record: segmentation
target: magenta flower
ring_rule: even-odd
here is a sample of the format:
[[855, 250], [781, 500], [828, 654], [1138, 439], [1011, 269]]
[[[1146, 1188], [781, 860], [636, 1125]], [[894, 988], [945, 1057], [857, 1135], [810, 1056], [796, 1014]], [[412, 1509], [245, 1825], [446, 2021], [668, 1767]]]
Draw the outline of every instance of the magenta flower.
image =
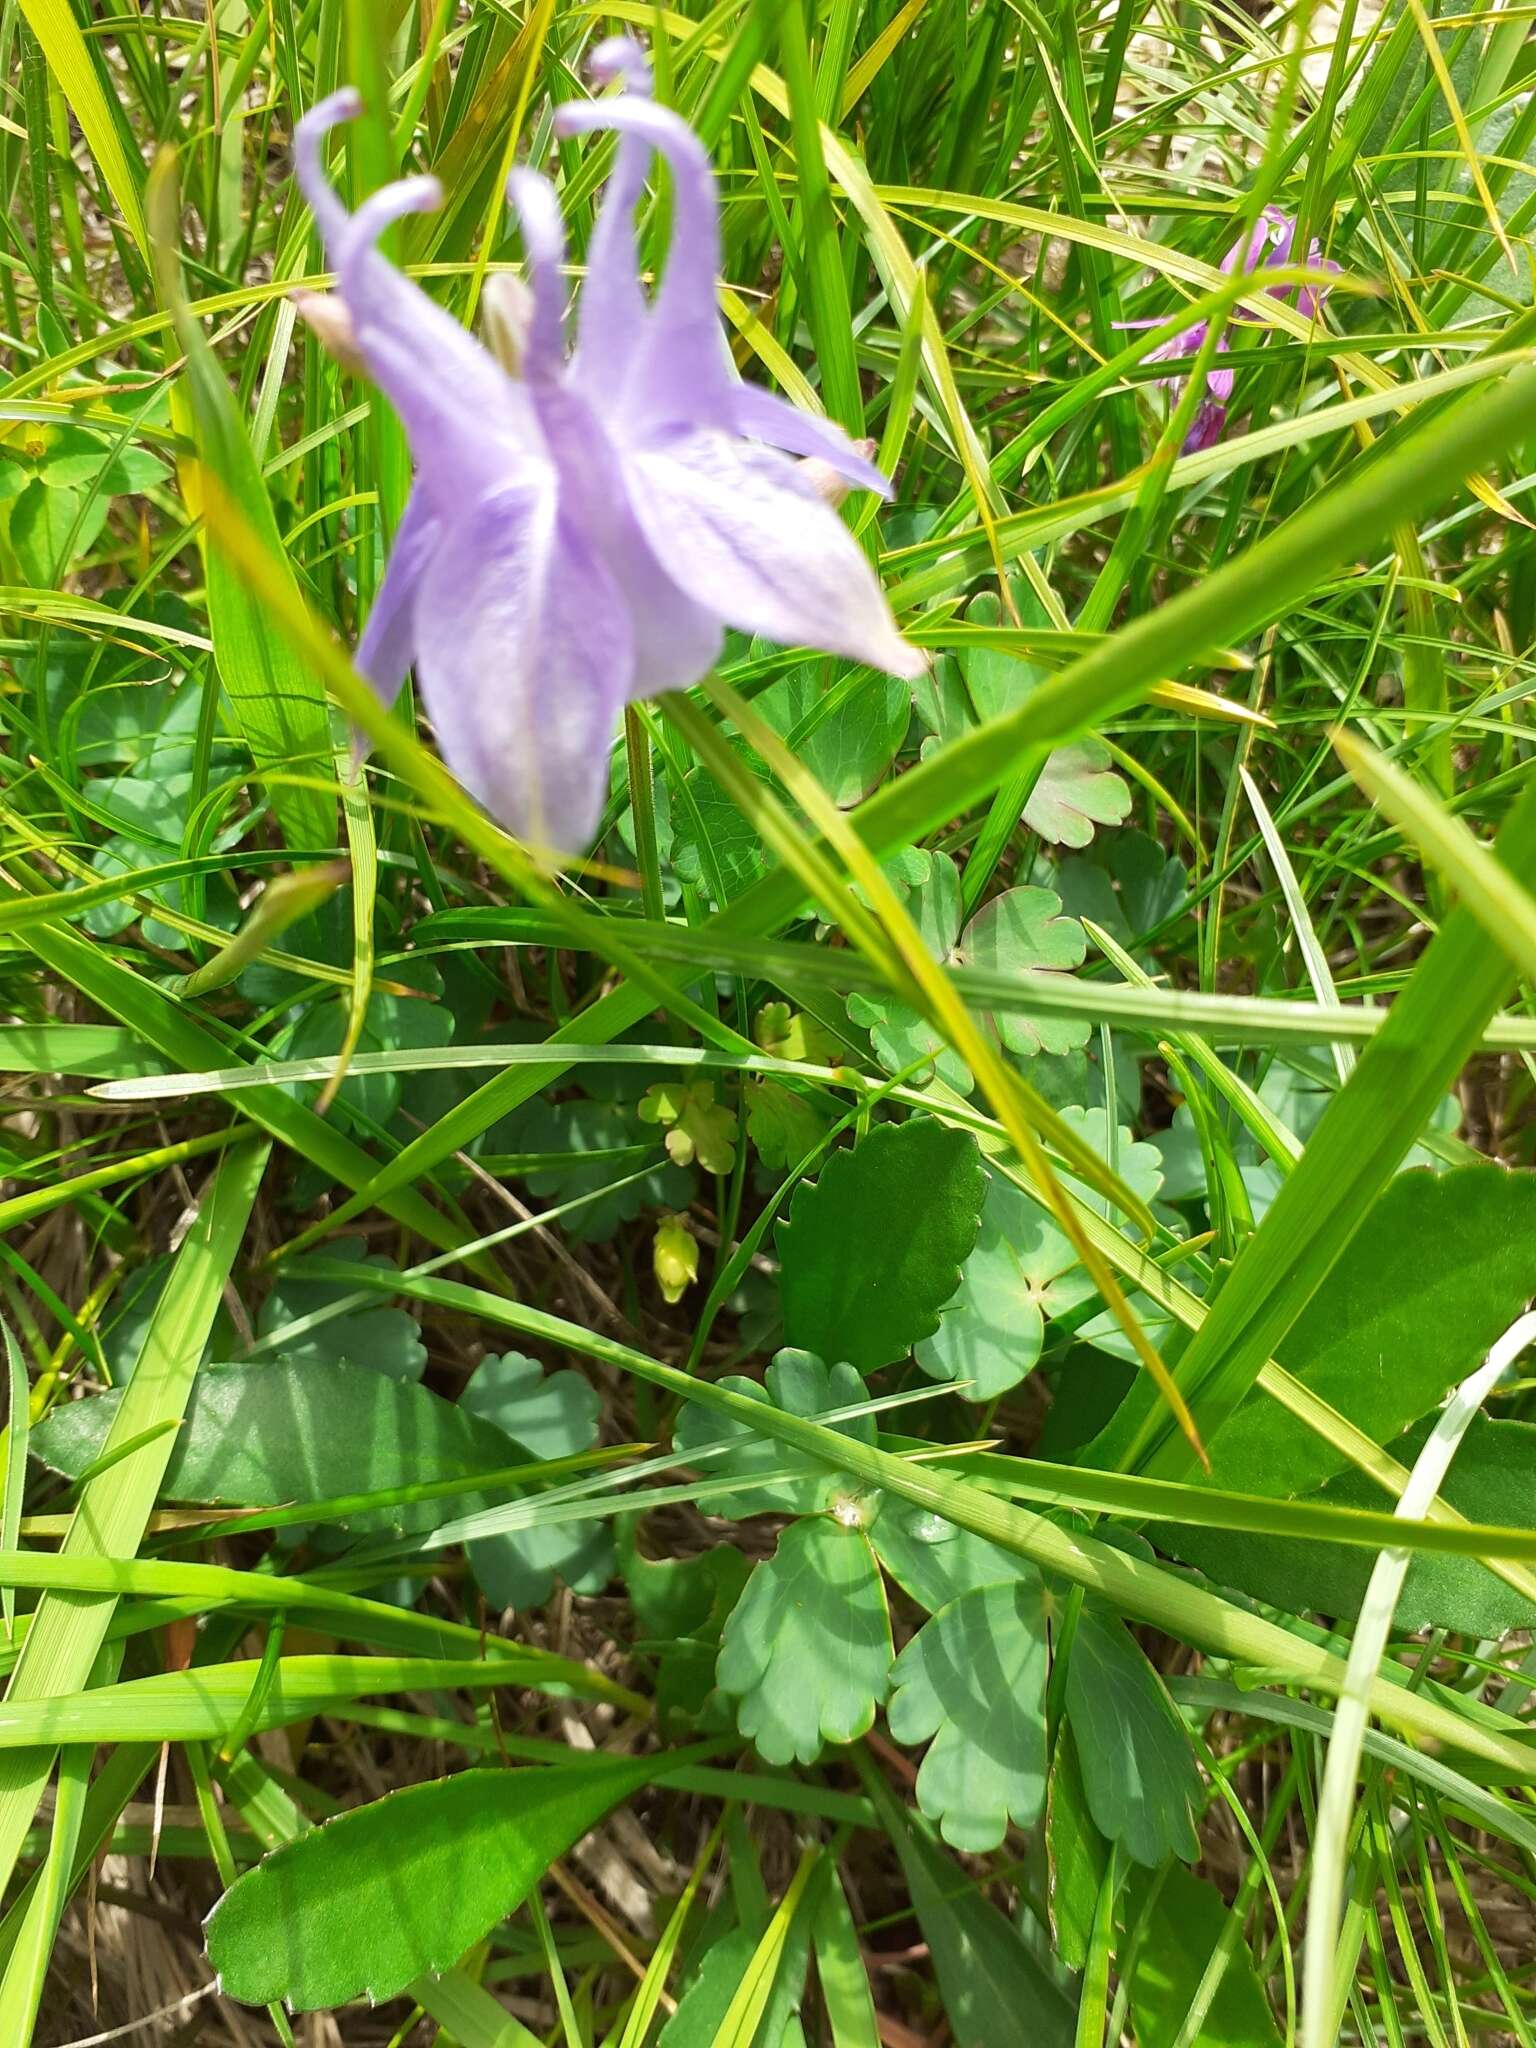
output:
[[[1229, 277], [1240, 269], [1251, 274], [1290, 265], [1297, 222], [1275, 207], [1265, 206], [1249, 234], [1235, 243], [1223, 259], [1220, 268]], [[1212, 446], [1222, 436], [1235, 375], [1226, 365], [1217, 365], [1208, 372], [1205, 391], [1182, 446], [1185, 454]], [[1207, 339], [1208, 322], [1198, 320], [1150, 353], [1149, 361], [1177, 361], [1197, 355]], [[1279, 284], [1268, 287], [1269, 294], [1281, 299], [1296, 291], [1298, 308], [1308, 320], [1316, 320], [1328, 286]], [[1322, 258], [1320, 243], [1314, 238], [1308, 250], [1307, 265], [1336, 273], [1339, 266]], [[1227, 349], [1227, 332], [1224, 328], [1217, 341], [1218, 355]], [[1233, 320], [1250, 320], [1253, 316], [1237, 308]], [[1181, 378], [1162, 380], [1177, 386]], [[1153, 325], [1157, 322], [1136, 322], [1128, 325]]]
[[[855, 486], [889, 494], [886, 480], [836, 427], [738, 379], [728, 356], [717, 308], [718, 206], [709, 156], [683, 120], [648, 100], [649, 75], [637, 46], [617, 38], [595, 53], [596, 75], [626, 79], [625, 97], [558, 108], [558, 134], [618, 130], [618, 156], [591, 243], [576, 349], [566, 359], [563, 222], [554, 188], [536, 171], [516, 169], [508, 182], [529, 257], [532, 292], [502, 291], [493, 310], [515, 331], [519, 361], [513, 375], [376, 251], [388, 223], [442, 202], [436, 180], [415, 177], [377, 191], [349, 216], [322, 173], [320, 143], [330, 128], [360, 111], [356, 94], [341, 91], [307, 113], [295, 133], [298, 175], [326, 241], [357, 353], [402, 418], [415, 461], [415, 484], [358, 654], [358, 667], [387, 703], [413, 665], [446, 761], [466, 787], [515, 833], [549, 853], [578, 851], [591, 840], [604, 806], [615, 727], [625, 702], [696, 682], [717, 659], [726, 626], [788, 645], [814, 647], [909, 678], [922, 673], [926, 659], [901, 638], [863, 549], [790, 455], [816, 458]], [[639, 275], [633, 215], [653, 151], [673, 173], [674, 225], [661, 283], [648, 298]]]

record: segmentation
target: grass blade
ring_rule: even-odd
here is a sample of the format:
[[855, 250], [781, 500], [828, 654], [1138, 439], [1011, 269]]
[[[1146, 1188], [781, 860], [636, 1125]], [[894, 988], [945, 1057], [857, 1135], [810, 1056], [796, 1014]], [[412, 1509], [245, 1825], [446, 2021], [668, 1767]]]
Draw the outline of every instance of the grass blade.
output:
[[1492, 940], [1503, 948], [1520, 975], [1536, 983], [1536, 899], [1448, 808], [1418, 786], [1400, 767], [1352, 733], [1340, 730], [1333, 735], [1334, 748], [1360, 787], [1411, 840], [1420, 853], [1452, 886]]
[[[1383, 1550], [1368, 1584], [1350, 1651], [1345, 1683], [1337, 1703], [1314, 1830], [1315, 1849], [1304, 1949], [1302, 2048], [1330, 2048], [1336, 1992], [1332, 1964], [1343, 1892], [1356, 1782], [1369, 1708], [1369, 1695], [1385, 1653], [1393, 1617], [1411, 1559], [1404, 1549]], [[1486, 1360], [1451, 1396], [1418, 1456], [1397, 1508], [1402, 1517], [1420, 1516], [1439, 1490], [1463, 1435], [1489, 1393], [1536, 1335], [1536, 1313], [1521, 1318], [1493, 1348]]]
[[[0, 1498], [0, 1544], [7, 1550], [17, 1550], [23, 1505], [30, 1419], [28, 1377], [22, 1353], [8, 1324], [0, 1324], [5, 1350], [8, 1399], [3, 1478], [3, 1494]], [[0, 1606], [7, 1643], [14, 1639], [15, 1617], [15, 1587], [0, 1584]]]
[[[113, 1428], [112, 1441], [127, 1442], [180, 1415], [266, 1166], [266, 1144], [236, 1147], [216, 1170], [157, 1304]], [[38, 1712], [36, 1702], [87, 1685], [116, 1603], [112, 1595], [54, 1594], [40, 1602], [11, 1676], [3, 1710]], [[172, 1450], [172, 1436], [162, 1433], [105, 1472], [84, 1490], [63, 1545], [64, 1556], [90, 1558], [131, 1557], [141, 1540]], [[9, 1878], [51, 1769], [55, 1748], [44, 1738], [37, 1747], [17, 1749], [0, 1760], [0, 1870]]]

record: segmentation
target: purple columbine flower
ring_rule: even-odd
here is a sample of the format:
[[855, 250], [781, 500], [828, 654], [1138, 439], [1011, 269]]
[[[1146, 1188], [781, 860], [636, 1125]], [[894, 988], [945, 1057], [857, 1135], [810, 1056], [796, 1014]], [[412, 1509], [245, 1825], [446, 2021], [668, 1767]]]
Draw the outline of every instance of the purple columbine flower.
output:
[[[1274, 206], [1265, 206], [1249, 233], [1235, 243], [1223, 259], [1220, 268], [1229, 277], [1240, 269], [1250, 274], [1284, 267], [1291, 262], [1297, 222]], [[1211, 446], [1222, 436], [1235, 377], [1230, 367], [1218, 364], [1209, 371], [1202, 399], [1182, 446], [1186, 455]], [[1149, 361], [1177, 361], [1197, 355], [1207, 339], [1208, 322], [1198, 320], [1150, 353]], [[1269, 294], [1282, 299], [1295, 289], [1298, 308], [1308, 320], [1316, 321], [1328, 286], [1279, 284], [1268, 287]], [[1314, 238], [1308, 250], [1307, 265], [1337, 273], [1339, 266], [1322, 258], [1320, 243]], [[1217, 341], [1218, 355], [1227, 349], [1227, 333], [1224, 328]], [[1238, 307], [1232, 314], [1234, 321], [1253, 318]], [[1177, 386], [1179, 377], [1163, 380]]]
[[[626, 80], [626, 96], [556, 109], [558, 135], [618, 131], [616, 163], [591, 241], [575, 351], [565, 353], [564, 225], [554, 187], [534, 170], [515, 169], [507, 186], [528, 250], [532, 294], [508, 280], [487, 309], [518, 359], [513, 375], [375, 249], [388, 223], [442, 203], [436, 180], [416, 177], [380, 189], [349, 216], [322, 171], [321, 138], [361, 108], [355, 92], [341, 91], [309, 111], [295, 131], [298, 177], [326, 241], [357, 355], [401, 416], [415, 459], [415, 482], [356, 660], [383, 701], [392, 702], [413, 662], [446, 761], [467, 788], [516, 834], [547, 852], [574, 852], [591, 841], [607, 795], [614, 728], [625, 702], [696, 682], [718, 658], [725, 626], [794, 646], [811, 646], [912, 679], [927, 660], [901, 638], [870, 563], [815, 481], [788, 456], [813, 457], [853, 485], [889, 495], [889, 483], [838, 428], [736, 377], [718, 318], [719, 211], [709, 156], [680, 116], [649, 101], [649, 71], [636, 44], [615, 38], [594, 53], [596, 76]], [[674, 221], [663, 277], [650, 298], [641, 287], [633, 217], [653, 151], [673, 173]]]

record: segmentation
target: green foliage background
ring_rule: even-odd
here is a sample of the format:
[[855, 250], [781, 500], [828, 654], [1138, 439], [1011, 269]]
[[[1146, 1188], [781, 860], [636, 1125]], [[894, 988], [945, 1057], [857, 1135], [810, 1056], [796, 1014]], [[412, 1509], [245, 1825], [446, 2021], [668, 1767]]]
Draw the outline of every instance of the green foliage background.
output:
[[[1450, 1396], [1535, 1296], [1536, 894], [1532, 44], [1520, 6], [861, 0], [581, 7], [535, 0], [0, 1], [0, 1300], [9, 1402], [0, 1508], [0, 2042], [68, 2042], [161, 2015], [188, 2040], [291, 2043], [324, 2010], [347, 2043], [737, 2048], [1435, 2041], [1533, 2039], [1528, 1638], [1536, 1608], [1535, 1417], [1519, 1340], [1427, 1516], [1391, 1513]], [[499, 188], [518, 156], [557, 176], [579, 274], [607, 149], [552, 140], [594, 39], [624, 28], [649, 40], [658, 87], [712, 149], [724, 204], [723, 312], [741, 373], [875, 441], [897, 496], [846, 508], [931, 672], [912, 688], [834, 660], [733, 639], [715, 676], [629, 714], [592, 860], [543, 874], [443, 774], [410, 697], [386, 720], [349, 668], [410, 480], [399, 423], [307, 330], [292, 295], [327, 283], [287, 156], [297, 115], [348, 79], [368, 102], [334, 162], [350, 200], [413, 168], [443, 179], [444, 209], [402, 223], [393, 255], [470, 326], [489, 277], [522, 263]], [[1339, 269], [1319, 318], [1219, 265], [1266, 203]], [[1223, 438], [1182, 453], [1194, 402], [1153, 350], [1214, 318], [1236, 382]], [[665, 262], [669, 193], [659, 180], [640, 214], [647, 264]], [[1412, 1568], [1383, 1608], [1378, 1557], [1399, 1547]], [[348, 719], [375, 743], [355, 779]]]

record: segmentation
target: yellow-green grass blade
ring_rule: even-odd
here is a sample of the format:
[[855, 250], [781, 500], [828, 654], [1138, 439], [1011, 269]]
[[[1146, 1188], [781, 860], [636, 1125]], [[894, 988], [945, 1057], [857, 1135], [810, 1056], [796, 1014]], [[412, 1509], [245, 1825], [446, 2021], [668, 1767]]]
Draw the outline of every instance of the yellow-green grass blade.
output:
[[[1464, 904], [1454, 909], [1424, 953], [1380, 1030], [1363, 1052], [1348, 1084], [1334, 1097], [1301, 1157], [1227, 1278], [1179, 1368], [1180, 1383], [1205, 1431], [1212, 1435], [1232, 1413], [1329, 1271], [1344, 1255], [1373, 1201], [1413, 1146], [1515, 977], [1508, 954]], [[1182, 1476], [1187, 1460], [1134, 1389], [1097, 1455], [1163, 1477]], [[1497, 835], [1497, 858], [1517, 882], [1536, 878], [1536, 786], [1530, 782]]]
[[[8, 1323], [0, 1325], [5, 1354], [7, 1389], [7, 1418], [4, 1432], [3, 1493], [0, 1497], [0, 1545], [10, 1551], [18, 1546], [24, 1494], [29, 1423], [29, 1388], [25, 1360]], [[7, 1644], [13, 1640], [15, 1621], [14, 1586], [0, 1582], [0, 1607]]]
[[25, 2045], [32, 2040], [59, 1925], [73, 1886], [73, 1871], [80, 1844], [90, 1787], [92, 1750], [81, 1745], [62, 1751], [48, 1846], [36, 1880], [20, 1910], [15, 1933], [15, 1948], [0, 1979], [0, 2039]]
[[651, 2024], [666, 1995], [666, 1982], [701, 1886], [712, 1865], [724, 1825], [723, 1820], [716, 1825], [696, 1858], [694, 1869], [653, 1950], [627, 2018], [617, 2048], [644, 2048]]
[[740, 1982], [712, 2039], [711, 2048], [752, 2048], [769, 2003], [792, 1926], [804, 1908], [810, 1887], [824, 1851], [815, 1846], [805, 1849], [793, 1877], [747, 1963]]
[[[1334, 1006], [1338, 999], [1327, 957], [1317, 936], [1304, 895], [1278, 829], [1248, 768], [1239, 762], [1238, 776], [1252, 811], [1282, 895], [1316, 1001], [1322, 1006]], [[1335, 1042], [1331, 1049], [1339, 1082], [1347, 1082], [1354, 1067], [1354, 1054], [1343, 1042]]]
[[869, 1978], [849, 1903], [837, 1867], [829, 1862], [823, 1867], [818, 1899], [814, 1908], [813, 1933], [819, 1986], [835, 2048], [879, 2048], [879, 2028]]
[[[135, 1033], [147, 1047], [178, 1066], [227, 1065], [229, 1049], [180, 1004], [97, 945], [59, 924], [28, 926], [25, 943], [46, 966]], [[343, 1184], [355, 1187], [368, 1184], [377, 1174], [375, 1162], [348, 1138], [279, 1090], [242, 1095], [240, 1112], [301, 1155], [309, 1158]], [[470, 1228], [433, 1207], [413, 1185], [405, 1185], [379, 1205], [438, 1248], [450, 1251], [470, 1238]], [[26, 877], [34, 890], [47, 888], [38, 878]], [[483, 1261], [477, 1270], [490, 1274]]]
[[[321, 683], [273, 625], [233, 567], [215, 535], [206, 548], [208, 617], [215, 662], [258, 772], [290, 770], [329, 774], [332, 757], [329, 716]], [[167, 156], [157, 164], [152, 190], [161, 296], [170, 311], [185, 362], [185, 377], [197, 442], [198, 464], [184, 472], [196, 495], [187, 512], [195, 518], [200, 511], [204, 472], [211, 472], [267, 544], [281, 573], [291, 578], [264, 479], [234, 397], [181, 285], [175, 169]], [[335, 842], [335, 805], [318, 789], [275, 778], [270, 785], [271, 804], [291, 847], [328, 847]]]
[[[160, 1673], [110, 1686], [0, 1702], [0, 1771], [24, 1764], [37, 1745], [104, 1744], [125, 1741], [219, 1741], [242, 1724], [261, 1663], [255, 1659]], [[353, 1699], [423, 1691], [490, 1689], [506, 1685], [514, 1669], [498, 1658], [420, 1658], [337, 1654], [279, 1657], [248, 1732], [285, 1726], [319, 1712], [340, 1713]]]
[[164, 1169], [177, 1167], [221, 1149], [236, 1135], [234, 1127], [142, 1151], [116, 1155], [100, 1167], [33, 1188], [0, 1201], [0, 1233], [123, 1180], [145, 1178]]
[[148, 256], [150, 243], [144, 204], [144, 169], [126, 144], [105, 87], [68, 0], [20, 0], [22, 12], [47, 57], [49, 68], [64, 94], [129, 231], [141, 252]]
[[349, 870], [346, 862], [332, 862], [280, 876], [269, 883], [236, 934], [201, 966], [170, 986], [173, 994], [183, 999], [226, 985], [257, 960], [271, 955], [272, 942], [293, 924], [322, 905], [347, 878]]
[[[505, 1674], [500, 1682], [538, 1689], [565, 1689], [611, 1702], [634, 1714], [649, 1711], [643, 1699], [580, 1661], [484, 1635], [479, 1629], [355, 1595], [341, 1588], [293, 1576], [246, 1572], [228, 1567], [166, 1560], [10, 1550], [0, 1556], [0, 1584], [51, 1592], [150, 1598], [183, 1597], [204, 1602], [208, 1611], [233, 1606], [270, 1614], [313, 1613], [317, 1624], [344, 1638], [402, 1647], [421, 1655], [488, 1658]], [[465, 1480], [466, 1492], [477, 1483], [473, 1478]]]
[[[180, 1418], [265, 1170], [269, 1146], [259, 1142], [237, 1147], [221, 1162], [203, 1196], [197, 1217], [176, 1256], [109, 1435], [108, 1451]], [[7, 1687], [4, 1710], [22, 1711], [42, 1700], [86, 1685], [116, 1605], [112, 1594], [61, 1593], [43, 1596]], [[140, 1544], [173, 1448], [173, 1435], [163, 1431], [117, 1461], [83, 1489], [62, 1548], [66, 1557], [108, 1558], [132, 1556]], [[45, 1742], [0, 1758], [0, 1871], [7, 1883], [51, 1770], [56, 1746]]]
[[[1031, 552], [1069, 538], [1132, 506], [1140, 492], [1140, 473], [997, 521], [990, 530], [960, 530], [939, 541], [920, 541], [888, 558], [895, 578], [889, 594], [898, 608], [961, 592], [997, 555], [1005, 562], [1028, 559]], [[1254, 462], [1411, 405], [1425, 404], [1495, 379], [1532, 361], [1530, 349], [1465, 363], [1390, 392], [1373, 392], [1313, 409], [1295, 418], [1271, 422], [1174, 460], [1168, 479], [1169, 489], [1193, 488], [1245, 470]]]
[[366, 1019], [374, 981], [374, 928], [378, 874], [377, 845], [361, 767], [351, 759], [352, 749], [346, 748], [347, 759], [338, 754], [337, 766], [351, 866], [353, 959], [344, 1036], [332, 1072], [316, 1104], [316, 1113], [325, 1116], [343, 1081], [359, 1043]]
[[1388, 758], [1349, 731], [1334, 733], [1334, 748], [1360, 787], [1406, 835], [1424, 859], [1452, 885], [1459, 898], [1522, 976], [1536, 984], [1536, 896], [1486, 847], [1457, 816]]

